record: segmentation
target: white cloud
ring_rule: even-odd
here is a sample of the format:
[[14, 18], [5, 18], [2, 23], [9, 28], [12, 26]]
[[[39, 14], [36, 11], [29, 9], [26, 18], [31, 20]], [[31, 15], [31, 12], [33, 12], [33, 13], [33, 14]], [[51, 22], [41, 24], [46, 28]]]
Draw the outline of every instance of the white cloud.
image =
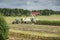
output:
[[60, 10], [60, 0], [0, 0], [0, 9], [1, 7], [6, 8], [4, 7], [9, 8], [20, 8], [32, 10], [33, 9], [51, 9], [56, 10]]

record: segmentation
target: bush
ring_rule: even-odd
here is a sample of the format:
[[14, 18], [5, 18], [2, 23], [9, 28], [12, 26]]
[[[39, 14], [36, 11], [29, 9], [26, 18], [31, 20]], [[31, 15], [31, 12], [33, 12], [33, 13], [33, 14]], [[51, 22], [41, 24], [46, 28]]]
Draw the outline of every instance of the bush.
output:
[[53, 21], [43, 20], [39, 20], [35, 22], [37, 23], [35, 24], [46, 25], [55, 25], [60, 26], [60, 21]]
[[6, 22], [2, 16], [0, 14], [0, 40], [6, 40], [8, 37], [8, 27]]

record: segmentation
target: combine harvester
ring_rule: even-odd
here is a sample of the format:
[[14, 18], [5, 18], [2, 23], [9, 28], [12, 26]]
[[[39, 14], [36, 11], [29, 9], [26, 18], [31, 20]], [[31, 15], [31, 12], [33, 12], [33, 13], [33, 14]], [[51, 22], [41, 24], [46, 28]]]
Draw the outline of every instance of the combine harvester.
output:
[[16, 20], [12, 22], [12, 24], [16, 24], [23, 23], [36, 23], [36, 19], [37, 20], [35, 17], [40, 14], [38, 13], [40, 12], [31, 12], [30, 16], [31, 14], [31, 17], [21, 17], [21, 19], [20, 20], [16, 19], [14, 19]]
[[36, 19], [37, 21], [36, 16], [40, 13], [38, 12], [31, 12], [30, 16], [31, 14], [31, 17], [22, 18], [23, 20], [23, 22], [28, 23], [36, 23]]

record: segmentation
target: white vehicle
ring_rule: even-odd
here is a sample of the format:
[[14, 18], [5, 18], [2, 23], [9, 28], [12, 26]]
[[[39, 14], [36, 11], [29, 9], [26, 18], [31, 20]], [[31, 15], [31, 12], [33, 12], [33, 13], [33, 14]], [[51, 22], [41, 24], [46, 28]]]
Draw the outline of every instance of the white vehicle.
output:
[[31, 17], [32, 18], [26, 17], [28, 18], [22, 18], [23, 22], [27, 23], [31, 22], [29, 23], [33, 22], [32, 23], [36, 21], [36, 19]]

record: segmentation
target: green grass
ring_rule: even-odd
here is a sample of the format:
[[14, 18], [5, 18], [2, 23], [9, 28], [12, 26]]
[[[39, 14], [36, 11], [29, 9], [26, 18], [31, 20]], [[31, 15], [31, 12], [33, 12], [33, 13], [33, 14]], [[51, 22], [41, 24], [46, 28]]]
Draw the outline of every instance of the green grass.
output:
[[43, 25], [55, 25], [60, 26], [60, 21], [56, 21], [58, 20], [54, 21], [44, 20], [38, 20], [37, 19], [36, 24]]

